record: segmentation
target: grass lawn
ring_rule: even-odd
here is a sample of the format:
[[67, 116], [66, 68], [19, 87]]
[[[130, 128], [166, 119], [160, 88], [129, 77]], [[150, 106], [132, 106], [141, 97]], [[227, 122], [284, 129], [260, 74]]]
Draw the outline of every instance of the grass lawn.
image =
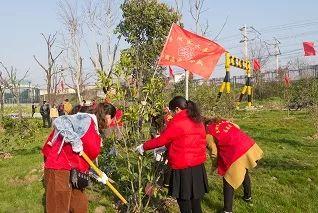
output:
[[[241, 111], [236, 114], [235, 121], [239, 125], [255, 139], [264, 152], [264, 157], [259, 163], [258, 167], [250, 172], [252, 183], [253, 200], [252, 204], [246, 204], [241, 198], [243, 194], [241, 187], [236, 191], [234, 203], [234, 212], [317, 212], [318, 196], [318, 141], [311, 138], [315, 131], [313, 127], [308, 114], [304, 111], [291, 113], [289, 117], [286, 117], [287, 113], [280, 111], [267, 111]], [[43, 129], [39, 134], [38, 139], [26, 147], [13, 151], [11, 158], [4, 159], [1, 156], [0, 163], [0, 212], [44, 212], [43, 205], [42, 164], [42, 158], [40, 154], [40, 148], [49, 130]], [[209, 176], [210, 192], [204, 197], [203, 204], [203, 208], [204, 212], [219, 212], [223, 205], [222, 188], [222, 179], [214, 174]], [[113, 212], [113, 203], [109, 200], [104, 195], [98, 194], [92, 189], [88, 189], [90, 204], [90, 212], [94, 212], [97, 206], [101, 211], [105, 205], [106, 212]], [[108, 188], [104, 191], [107, 195]], [[208, 161], [207, 168], [210, 166]], [[2, 136], [0, 132], [0, 140]]]

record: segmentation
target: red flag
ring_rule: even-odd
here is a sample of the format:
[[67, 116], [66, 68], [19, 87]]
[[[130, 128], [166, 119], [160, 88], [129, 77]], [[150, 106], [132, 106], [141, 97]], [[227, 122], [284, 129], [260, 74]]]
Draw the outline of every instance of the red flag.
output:
[[290, 86], [290, 81], [291, 81], [288, 75], [286, 74], [285, 73], [284, 80], [285, 86], [288, 87]]
[[261, 67], [260, 61], [257, 59], [253, 59], [253, 71], [260, 71]]
[[171, 65], [175, 65], [183, 68], [202, 77], [207, 78], [211, 75], [220, 57], [225, 51], [223, 47], [212, 41], [208, 39], [195, 34], [183, 29], [179, 25], [173, 24], [172, 26], [164, 47], [161, 53], [158, 64], [167, 66]]
[[62, 79], [61, 84], [61, 90], [64, 91], [64, 83]]
[[173, 71], [171, 67], [169, 65], [169, 74], [171, 78], [174, 78], [175, 77]]
[[305, 56], [311, 56], [316, 55], [316, 53], [314, 47], [314, 42], [303, 42], [304, 52], [305, 52]]

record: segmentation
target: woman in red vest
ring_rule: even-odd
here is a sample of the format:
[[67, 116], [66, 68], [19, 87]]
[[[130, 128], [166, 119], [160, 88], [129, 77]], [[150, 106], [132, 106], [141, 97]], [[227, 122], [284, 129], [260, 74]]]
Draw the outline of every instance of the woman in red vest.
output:
[[92, 161], [99, 155], [101, 147], [101, 139], [99, 131], [107, 127], [111, 122], [115, 114], [115, 110], [114, 106], [110, 104], [100, 103], [90, 114], [86, 113], [79, 113], [72, 115], [66, 115], [58, 117], [53, 124], [54, 129], [49, 136], [42, 149], [44, 160], [44, 178], [46, 198], [46, 212], [50, 213], [71, 212], [79, 213], [88, 211], [88, 201], [84, 193], [85, 183], [76, 182], [71, 174], [79, 173], [82, 177], [86, 177], [89, 169], [89, 164], [78, 154], [83, 151]]
[[181, 213], [186, 213], [190, 212], [194, 213], [198, 213], [202, 212], [201, 207], [201, 199], [208, 190], [208, 183], [204, 163], [206, 160], [206, 134], [204, 125], [199, 111], [195, 103], [191, 101], [187, 101], [184, 97], [178, 96], [172, 99], [169, 103], [169, 108], [173, 114], [173, 118], [169, 121], [165, 130], [161, 133], [159, 137], [149, 140], [143, 144], [139, 145], [136, 149], [141, 155], [145, 150], [149, 150], [164, 146], [167, 148], [168, 154], [168, 163], [172, 171], [170, 178], [169, 189], [169, 194], [177, 199]]
[[256, 161], [262, 158], [263, 152], [255, 142], [235, 124], [225, 120], [216, 118], [206, 121], [206, 124], [208, 148], [213, 162], [215, 162], [217, 157], [217, 164], [218, 174], [223, 177], [224, 208], [224, 212], [232, 212], [233, 199], [234, 189], [237, 189], [243, 183], [244, 195], [243, 199], [246, 201], [251, 201], [251, 188], [250, 179], [248, 174], [248, 170], [254, 168], [256, 165]]

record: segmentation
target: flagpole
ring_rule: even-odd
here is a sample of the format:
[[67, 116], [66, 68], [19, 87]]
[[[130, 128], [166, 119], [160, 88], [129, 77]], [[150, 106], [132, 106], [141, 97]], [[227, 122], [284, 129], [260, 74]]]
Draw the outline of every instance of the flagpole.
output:
[[189, 100], [189, 71], [185, 70], [185, 96], [186, 100]]

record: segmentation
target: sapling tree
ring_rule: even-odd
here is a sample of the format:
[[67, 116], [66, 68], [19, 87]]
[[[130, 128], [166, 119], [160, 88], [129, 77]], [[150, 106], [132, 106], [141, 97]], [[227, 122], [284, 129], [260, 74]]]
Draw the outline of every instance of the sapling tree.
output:
[[35, 55], [33, 56], [38, 65], [40, 66], [45, 73], [45, 77], [47, 88], [47, 94], [48, 100], [51, 104], [52, 101], [51, 94], [57, 92], [55, 91], [56, 87], [56, 79], [58, 78], [59, 74], [59, 73], [63, 71], [61, 70], [56, 69], [56, 62], [63, 52], [63, 50], [60, 50], [57, 54], [53, 56], [55, 47], [56, 37], [56, 33], [52, 34], [44, 35], [43, 33], [41, 34], [45, 42], [47, 51], [47, 64], [45, 65], [41, 63]]
[[134, 152], [135, 147], [150, 138], [150, 131], [154, 116], [162, 115], [164, 107], [167, 93], [165, 89], [166, 83], [162, 74], [162, 69], [157, 66], [156, 62], [162, 49], [172, 23], [178, 21], [178, 15], [165, 4], [154, 0], [145, 0], [141, 1], [133, 0], [129, 0], [122, 4], [123, 18], [117, 28], [116, 32], [128, 42], [129, 47], [121, 51], [120, 58], [114, 67], [111, 79], [106, 75], [99, 75], [98, 83], [101, 87], [110, 86], [117, 92], [111, 96], [111, 101], [116, 106], [124, 111], [123, 121], [125, 125], [121, 128], [117, 128], [122, 136], [120, 139], [112, 137], [108, 137], [108, 144], [112, 144], [117, 151], [117, 156], [115, 160], [105, 162], [106, 164], [101, 163], [101, 167], [108, 168], [107, 164], [116, 164], [110, 172], [112, 177], [119, 182], [122, 191], [127, 197], [129, 203], [128, 207], [121, 209], [130, 212], [140, 212], [153, 211], [159, 208], [162, 210], [158, 198], [163, 194], [155, 192], [153, 197], [146, 195], [144, 189], [148, 182], [154, 183], [158, 174], [158, 170], [152, 157], [152, 153], [141, 156]]

